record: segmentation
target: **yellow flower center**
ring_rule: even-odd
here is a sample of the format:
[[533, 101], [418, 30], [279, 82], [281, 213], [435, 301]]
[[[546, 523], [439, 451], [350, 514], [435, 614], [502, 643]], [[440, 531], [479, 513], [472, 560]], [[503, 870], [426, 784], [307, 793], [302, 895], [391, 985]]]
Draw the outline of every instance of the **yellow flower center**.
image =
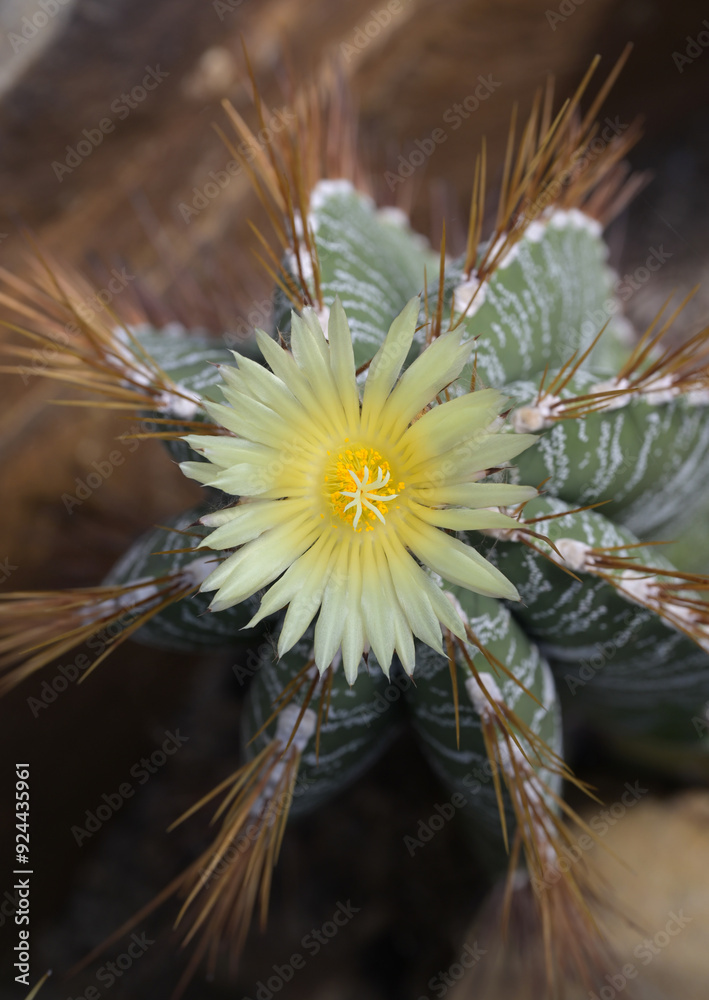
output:
[[403, 483], [392, 483], [390, 465], [376, 449], [363, 447], [345, 447], [327, 465], [324, 479], [325, 493], [333, 511], [345, 522], [352, 525], [354, 531], [373, 530], [377, 520], [384, 524], [390, 502], [396, 498], [404, 487]]

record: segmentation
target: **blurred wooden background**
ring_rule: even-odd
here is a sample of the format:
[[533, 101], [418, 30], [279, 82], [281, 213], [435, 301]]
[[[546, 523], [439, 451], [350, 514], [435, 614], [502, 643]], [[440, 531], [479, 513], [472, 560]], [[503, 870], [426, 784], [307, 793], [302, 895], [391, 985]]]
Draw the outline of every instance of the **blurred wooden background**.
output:
[[[480, 74], [500, 85], [414, 176], [407, 193], [418, 227], [438, 240], [443, 213], [453, 240], [464, 232], [473, 156], [487, 136], [493, 187], [513, 101], [528, 110], [533, 92], [553, 73], [561, 98], [572, 92], [595, 52], [602, 53], [599, 83], [629, 40], [635, 50], [603, 112], [626, 123], [642, 114], [647, 134], [632, 156], [634, 167], [654, 170], [656, 180], [608, 233], [615, 265], [631, 273], [660, 245], [672, 257], [628, 304], [635, 322], [646, 322], [671, 289], [689, 289], [705, 272], [709, 160], [709, 50], [678, 69], [674, 56], [702, 31], [707, 8], [694, 0], [681, 6], [668, 0], [589, 0], [579, 5], [532, 0], [401, 0], [390, 5], [390, 21], [364, 46], [362, 33], [385, 1], [288, 0], [152, 0], [81, 0], [44, 8], [58, 11], [30, 38], [15, 40], [24, 23], [42, 9], [31, 0], [0, 3], [0, 265], [20, 271], [26, 267], [20, 225], [29, 226], [41, 246], [96, 277], [118, 264], [197, 320], [214, 315], [209, 296], [229, 305], [235, 322], [268, 297], [269, 286], [253, 260], [247, 221], [255, 205], [245, 179], [232, 179], [221, 195], [187, 224], [180, 210], [230, 158], [212, 127], [226, 121], [219, 102], [226, 96], [253, 122], [240, 45], [243, 35], [268, 109], [283, 107], [284, 53], [295, 80], [316, 71], [324, 59], [339, 53], [360, 109], [362, 153], [379, 184], [400, 153], [438, 127], [447, 108], [471, 92]], [[204, 663], [133, 650], [121, 652], [90, 680], [37, 720], [27, 710], [27, 687], [2, 704], [8, 756], [36, 759], [37, 921], [65, 925], [61, 936], [44, 935], [76, 958], [91, 939], [91, 922], [81, 908], [90, 881], [109, 882], [116, 894], [127, 859], [144, 852], [133, 873], [135, 905], [149, 896], [147, 881], [161, 833], [188, 788], [198, 795], [213, 784], [213, 752], [236, 754], [232, 722], [238, 693], [227, 686], [229, 659]], [[5, 590], [94, 584], [141, 531], [191, 503], [196, 495], [157, 443], [145, 443], [71, 516], [60, 500], [110, 449], [125, 423], [105, 412], [52, 407], [56, 384], [0, 375], [0, 557], [12, 568]], [[323, 966], [328, 975], [294, 986], [292, 996], [409, 997], [424, 988], [428, 965], [453, 960], [477, 884], [445, 867], [450, 855], [442, 837], [429, 865], [407, 868], [391, 829], [376, 860], [325, 853], [329, 865], [353, 868], [378, 904]], [[103, 792], [111, 790], [155, 736], [185, 716], [198, 728], [221, 725], [220, 735], [203, 737], [187, 768], [151, 800], [79, 851], [68, 829]], [[398, 770], [409, 758], [400, 752], [355, 793], [353, 812], [341, 804], [329, 818], [352, 850], [372, 850], [371, 823], [412, 823], [436, 794], [435, 785]], [[275, 928], [296, 919], [304, 884], [318, 863], [299, 834], [289, 870], [296, 901], [276, 906]], [[107, 114], [116, 119], [114, 130], [60, 182], [52, 166]], [[168, 75], [122, 120], [110, 108], [140, 82], [149, 66]], [[149, 992], [170, 965], [164, 954], [141, 985], [117, 986], [112, 996], [168, 996], [168, 986]], [[273, 929], [249, 966], [255, 977], [284, 955]], [[165, 877], [186, 861], [193, 844], [165, 849]], [[102, 927], [129, 913], [128, 895], [103, 911]], [[688, 327], [709, 311], [706, 289], [684, 321]], [[326, 828], [314, 821], [309, 830], [322, 849]], [[371, 873], [387, 871], [386, 895]], [[207, 689], [225, 702], [217, 712], [205, 694]], [[610, 784], [637, 776], [615, 771]], [[403, 785], [391, 801], [387, 781]], [[676, 995], [660, 986], [646, 997]], [[340, 870], [332, 884], [351, 885]]]

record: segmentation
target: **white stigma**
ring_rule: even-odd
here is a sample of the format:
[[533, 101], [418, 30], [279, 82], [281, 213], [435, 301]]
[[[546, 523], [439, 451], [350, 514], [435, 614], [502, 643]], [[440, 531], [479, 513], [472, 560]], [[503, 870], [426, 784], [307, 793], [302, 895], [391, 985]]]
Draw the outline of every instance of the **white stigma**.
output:
[[378, 468], [377, 479], [369, 483], [369, 468], [365, 465], [360, 482], [354, 471], [348, 470], [356, 487], [355, 491], [340, 491], [341, 495], [353, 498], [345, 507], [343, 513], [355, 506], [356, 511], [353, 523], [353, 531], [356, 529], [362, 514], [362, 507], [364, 506], [376, 515], [382, 523], [386, 523], [383, 514], [375, 507], [371, 501], [385, 502], [396, 498], [398, 494], [383, 496], [378, 495], [376, 491], [384, 487], [388, 484], [391, 474], [388, 470], [384, 477], [381, 467]]

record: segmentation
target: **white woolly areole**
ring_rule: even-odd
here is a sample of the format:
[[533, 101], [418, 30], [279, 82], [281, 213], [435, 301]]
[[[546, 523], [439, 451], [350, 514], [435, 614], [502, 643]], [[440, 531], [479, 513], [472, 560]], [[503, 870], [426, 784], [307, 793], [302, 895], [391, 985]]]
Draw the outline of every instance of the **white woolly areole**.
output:
[[163, 392], [156, 402], [156, 408], [160, 411], [166, 411], [175, 417], [187, 420], [193, 419], [201, 407], [201, 402], [198, 396], [179, 385], [180, 395], [170, 391]]
[[[301, 710], [299, 705], [287, 705], [278, 716], [275, 739], [284, 746], [288, 743]], [[298, 752], [302, 753], [315, 731], [317, 719], [316, 713], [308, 707], [304, 713], [297, 730], [293, 738], [291, 746]]]
[[94, 622], [106, 616], [111, 616], [124, 609], [131, 609], [137, 605], [151, 600], [157, 597], [159, 593], [159, 589], [149, 576], [132, 582], [134, 589], [126, 591], [113, 598], [106, 599], [93, 606], [81, 610], [81, 617], [88, 622]]
[[569, 210], [557, 209], [553, 211], [549, 219], [549, 225], [555, 228], [573, 228], [585, 230], [595, 237], [600, 237], [603, 230], [601, 223], [578, 209], [573, 208]]
[[541, 431], [553, 425], [552, 414], [552, 408], [560, 402], [560, 397], [549, 395], [542, 399], [537, 405], [520, 407], [511, 414], [511, 424], [516, 433], [531, 433]]
[[592, 562], [591, 547], [587, 544], [575, 539], [563, 538], [555, 541], [555, 545], [563, 560], [572, 570], [581, 571], [589, 568], [590, 563]]
[[626, 406], [630, 400], [632, 395], [629, 390], [630, 384], [627, 379], [612, 378], [595, 384], [590, 387], [588, 393], [592, 395], [600, 395], [607, 392], [611, 392], [624, 393], [618, 395], [606, 397], [602, 404], [604, 410], [615, 410]]
[[488, 672], [479, 672], [479, 681], [474, 675], [465, 681], [466, 692], [478, 715], [483, 719], [489, 718], [494, 712], [484, 691], [483, 686], [494, 702], [502, 703], [503, 699], [500, 689], [494, 677]]
[[[486, 283], [481, 283], [474, 271], [470, 277], [455, 288], [454, 293], [454, 312], [461, 313], [465, 313], [466, 317], [472, 317], [485, 302], [487, 287]], [[471, 299], [475, 293], [475, 298], [471, 305]]]
[[657, 585], [654, 579], [634, 571], [623, 571], [619, 576], [619, 583], [624, 593], [631, 601], [645, 607], [659, 605], [659, 597]]
[[213, 555], [199, 558], [182, 567], [181, 573], [185, 581], [198, 587], [213, 570], [215, 565], [215, 560]]
[[398, 227], [405, 229], [410, 228], [410, 221], [409, 217], [404, 210], [396, 206], [383, 206], [378, 210], [377, 215], [381, 220]]
[[[291, 743], [291, 751], [287, 759], [281, 758], [271, 769], [266, 785], [254, 803], [249, 813], [251, 817], [258, 818], [264, 809], [268, 807], [275, 795], [282, 779], [286, 768], [292, 759], [294, 752], [302, 753], [309, 740], [315, 731], [317, 719], [316, 714], [313, 710], [306, 708], [300, 723]], [[282, 747], [286, 746], [296, 724], [300, 711], [300, 705], [288, 705], [281, 712], [278, 718], [275, 739]], [[268, 820], [269, 825], [275, 822], [276, 815], [273, 811]]]
[[318, 212], [328, 200], [339, 195], [348, 195], [356, 193], [360, 199], [374, 209], [375, 205], [373, 199], [369, 196], [357, 191], [352, 183], [345, 179], [324, 179], [317, 182], [310, 193], [310, 212]]
[[545, 234], [547, 226], [546, 221], [534, 220], [526, 228], [523, 238], [528, 241], [534, 243], [541, 242]]

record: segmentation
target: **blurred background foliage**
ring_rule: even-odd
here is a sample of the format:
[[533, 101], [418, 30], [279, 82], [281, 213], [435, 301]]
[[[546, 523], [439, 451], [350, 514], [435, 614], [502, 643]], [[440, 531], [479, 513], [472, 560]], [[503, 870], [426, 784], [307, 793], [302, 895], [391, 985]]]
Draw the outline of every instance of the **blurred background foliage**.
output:
[[[255, 242], [247, 221], [261, 216], [245, 175], [234, 177], [206, 207], [186, 218], [184, 210], [231, 158], [213, 127], [226, 125], [220, 101], [228, 97], [253, 126], [255, 121], [242, 51], [243, 38], [268, 112], [286, 107], [288, 89], [338, 57], [360, 112], [360, 150], [378, 194], [411, 209], [416, 227], [437, 242], [445, 216], [450, 247], [459, 247], [465, 230], [474, 156], [484, 135], [488, 141], [490, 190], [494, 192], [514, 101], [525, 115], [535, 90], [553, 74], [560, 99], [572, 93], [596, 51], [603, 56], [599, 77], [608, 72], [628, 40], [635, 49], [603, 112], [627, 125], [641, 114], [646, 135], [631, 155], [633, 168], [652, 171], [654, 179], [608, 233], [613, 266], [632, 277], [657, 248], [668, 261], [629, 293], [626, 313], [638, 327], [649, 321], [671, 290], [683, 294], [703, 278], [707, 259], [709, 136], [709, 50], [679, 61], [705, 26], [706, 5], [655, 0], [498, 0], [399, 0], [366, 32], [385, 0], [307, 0], [152, 0], [3, 0], [0, 4], [0, 266], [18, 273], [27, 269], [26, 226], [45, 253], [80, 269], [103, 288], [113, 268], [125, 268], [126, 303], [144, 301], [156, 315], [217, 331], [265, 322], [271, 285], [252, 255]], [[36, 719], [26, 704], [40, 677], [5, 700], [3, 709], [3, 784], [8, 792], [14, 759], [33, 763], [33, 972], [50, 963], [65, 968], [142, 904], [193, 857], [202, 840], [200, 823], [166, 837], [167, 823], [233, 768], [239, 750], [233, 723], [241, 688], [229, 654], [197, 660], [123, 646], [85, 685], [73, 686]], [[406, 998], [429, 995], [428, 979], [457, 959], [482, 888], [452, 824], [414, 859], [402, 844], [443, 793], [406, 740], [346, 797], [292, 831], [285, 844], [267, 936], [254, 935], [236, 986], [195, 984], [190, 997], [240, 996], [295, 950], [304, 933], [328, 919], [337, 900], [351, 898], [362, 912], [281, 994], [294, 997]], [[47, 379], [0, 375], [0, 496], [0, 557], [6, 590], [93, 585], [140, 532], [192, 504], [197, 494], [156, 442], [142, 442], [89, 498], [69, 514], [61, 500], [113, 448], [127, 421], [99, 409], [49, 406], [63, 391]], [[704, 939], [708, 928], [707, 796], [637, 772], [582, 733], [571, 733], [574, 764], [611, 802], [625, 781], [644, 781], [651, 792], [607, 837], [634, 870], [616, 865], [605, 874], [652, 932], [682, 900], [695, 920], [680, 941], [650, 965], [636, 989], [641, 997], [702, 998], [709, 975]], [[176, 724], [190, 737], [184, 749], [81, 848], [70, 831]], [[480, 74], [500, 84], [406, 183], [389, 192], [383, 174], [442, 123], [447, 110], [473, 92]], [[167, 997], [174, 982], [173, 942], [167, 932], [112, 990], [112, 997]], [[115, 126], [70, 173], [53, 169], [108, 114]], [[678, 323], [688, 333], [709, 316], [709, 286], [704, 285]], [[122, 98], [158, 66], [165, 78], [124, 116]], [[77, 996], [96, 979], [87, 972], [81, 981], [47, 987], [46, 996]], [[631, 955], [639, 933], [622, 924], [617, 931], [621, 951]], [[19, 995], [7, 968], [0, 997]], [[11, 943], [9, 920], [0, 930], [1, 939]], [[167, 929], [170, 914], [149, 926]], [[523, 995], [513, 982], [508, 996]]]

